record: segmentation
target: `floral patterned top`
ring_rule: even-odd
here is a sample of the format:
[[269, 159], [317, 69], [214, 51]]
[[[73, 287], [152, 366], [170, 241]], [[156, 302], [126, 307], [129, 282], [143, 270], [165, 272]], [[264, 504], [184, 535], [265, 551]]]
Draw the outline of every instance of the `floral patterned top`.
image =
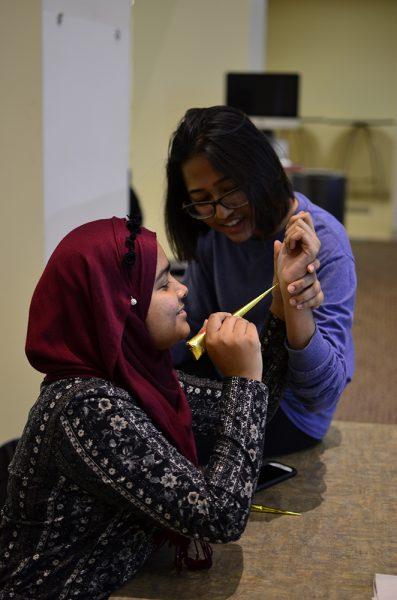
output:
[[284, 329], [281, 321], [271, 318], [265, 334], [264, 357], [266, 383], [234, 377], [221, 382], [202, 380], [179, 372], [180, 382], [191, 405], [195, 432], [217, 429], [216, 442], [209, 462], [203, 470], [197, 469], [174, 448], [140, 408], [138, 400], [125, 391], [102, 379], [68, 378], [42, 387], [42, 392], [30, 412], [28, 421], [11, 465], [7, 501], [2, 513], [0, 532], [0, 599], [78, 599], [103, 600], [132, 578], [156, 547], [155, 536], [161, 527], [191, 538], [220, 543], [238, 539], [245, 527], [261, 461], [268, 404], [273, 412], [282, 391], [280, 385], [286, 374], [286, 352], [283, 345]]

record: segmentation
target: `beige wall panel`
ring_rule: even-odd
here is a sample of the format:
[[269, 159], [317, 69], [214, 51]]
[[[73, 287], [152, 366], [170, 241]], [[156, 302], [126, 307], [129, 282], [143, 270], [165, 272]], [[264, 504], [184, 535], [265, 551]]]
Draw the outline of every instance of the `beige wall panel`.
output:
[[[270, 71], [289, 71], [301, 73], [301, 115], [365, 120], [371, 118], [397, 118], [397, 73], [396, 69], [397, 47], [396, 25], [397, 21], [397, 3], [393, 0], [335, 0], [331, 2], [320, 0], [269, 0], [268, 24], [267, 67]], [[340, 166], [349, 130], [347, 126], [314, 125], [305, 127], [298, 144], [292, 146], [293, 159], [310, 166], [334, 168]], [[390, 191], [392, 175], [394, 135], [392, 127], [373, 128], [374, 141], [381, 159], [385, 185]], [[355, 177], [369, 175], [370, 164], [367, 146], [362, 138], [357, 141], [356, 154], [348, 171]]]
[[24, 354], [24, 348], [29, 301], [43, 265], [44, 240], [43, 234], [41, 98], [41, 0], [0, 0], [0, 79], [1, 99], [0, 122], [0, 171], [1, 193], [1, 287], [0, 304], [1, 334], [0, 357], [1, 370], [0, 381], [1, 394], [0, 407], [0, 443], [20, 434], [30, 407], [37, 397], [40, 377], [29, 365]]
[[166, 246], [163, 222], [164, 170], [169, 136], [186, 110], [191, 107], [212, 105], [224, 103], [225, 72], [249, 68], [250, 52], [249, 36], [252, 3], [247, 0], [136, 0], [132, 10], [133, 33], [133, 66], [132, 147], [131, 162], [134, 186], [143, 206], [146, 225], [158, 232], [160, 241]]

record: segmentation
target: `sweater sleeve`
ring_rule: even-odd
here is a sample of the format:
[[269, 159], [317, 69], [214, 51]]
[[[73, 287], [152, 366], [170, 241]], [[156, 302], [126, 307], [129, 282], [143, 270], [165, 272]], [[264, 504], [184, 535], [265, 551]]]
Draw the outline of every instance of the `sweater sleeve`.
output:
[[353, 366], [353, 349], [351, 333], [355, 300], [356, 280], [354, 262], [351, 256], [343, 255], [334, 261], [322, 265], [318, 273], [325, 299], [323, 304], [314, 311], [316, 326], [315, 332], [307, 346], [300, 350], [295, 350], [287, 346], [289, 358], [289, 376], [288, 383], [290, 388], [308, 410], [315, 412], [328, 408], [335, 404], [351, 377]]
[[60, 416], [60, 437], [58, 445], [58, 463], [68, 475], [72, 471], [74, 480], [87, 491], [109, 504], [150, 519], [155, 526], [168, 528], [189, 537], [220, 543], [238, 539], [245, 527], [261, 461], [267, 408], [267, 389], [263, 383], [241, 378], [229, 378], [223, 383], [219, 403], [220, 424], [217, 441], [208, 464], [203, 471], [197, 468], [171, 445], [129, 395], [108, 385], [82, 393], [67, 405]]

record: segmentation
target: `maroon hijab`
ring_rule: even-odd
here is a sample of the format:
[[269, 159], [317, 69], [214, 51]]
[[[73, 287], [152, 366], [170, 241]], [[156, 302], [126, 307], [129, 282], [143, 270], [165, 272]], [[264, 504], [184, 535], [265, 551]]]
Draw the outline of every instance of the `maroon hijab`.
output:
[[127, 252], [126, 241], [129, 235], [125, 220], [114, 217], [85, 224], [72, 231], [60, 243], [53, 253], [35, 290], [30, 307], [26, 352], [29, 361], [34, 368], [46, 374], [46, 381], [54, 381], [63, 378], [76, 376], [105, 378], [134, 394], [145, 412], [173, 445], [193, 463], [197, 464], [196, 449], [191, 424], [190, 408], [177, 380], [169, 352], [157, 350], [154, 346], [145, 323], [151, 299], [157, 263], [157, 243], [155, 234], [141, 227], [134, 244], [136, 262], [129, 272], [121, 262]]

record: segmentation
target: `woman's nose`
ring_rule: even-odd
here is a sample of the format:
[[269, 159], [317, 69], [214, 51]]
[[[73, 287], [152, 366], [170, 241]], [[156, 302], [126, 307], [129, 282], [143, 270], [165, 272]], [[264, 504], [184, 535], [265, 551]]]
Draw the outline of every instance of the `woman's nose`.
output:
[[188, 287], [185, 285], [181, 283], [179, 283], [178, 295], [181, 299], [185, 298], [188, 294]]
[[217, 219], [222, 220], [226, 218], [232, 213], [234, 209], [227, 208], [223, 206], [220, 203], [216, 205], [216, 211], [215, 215]]

